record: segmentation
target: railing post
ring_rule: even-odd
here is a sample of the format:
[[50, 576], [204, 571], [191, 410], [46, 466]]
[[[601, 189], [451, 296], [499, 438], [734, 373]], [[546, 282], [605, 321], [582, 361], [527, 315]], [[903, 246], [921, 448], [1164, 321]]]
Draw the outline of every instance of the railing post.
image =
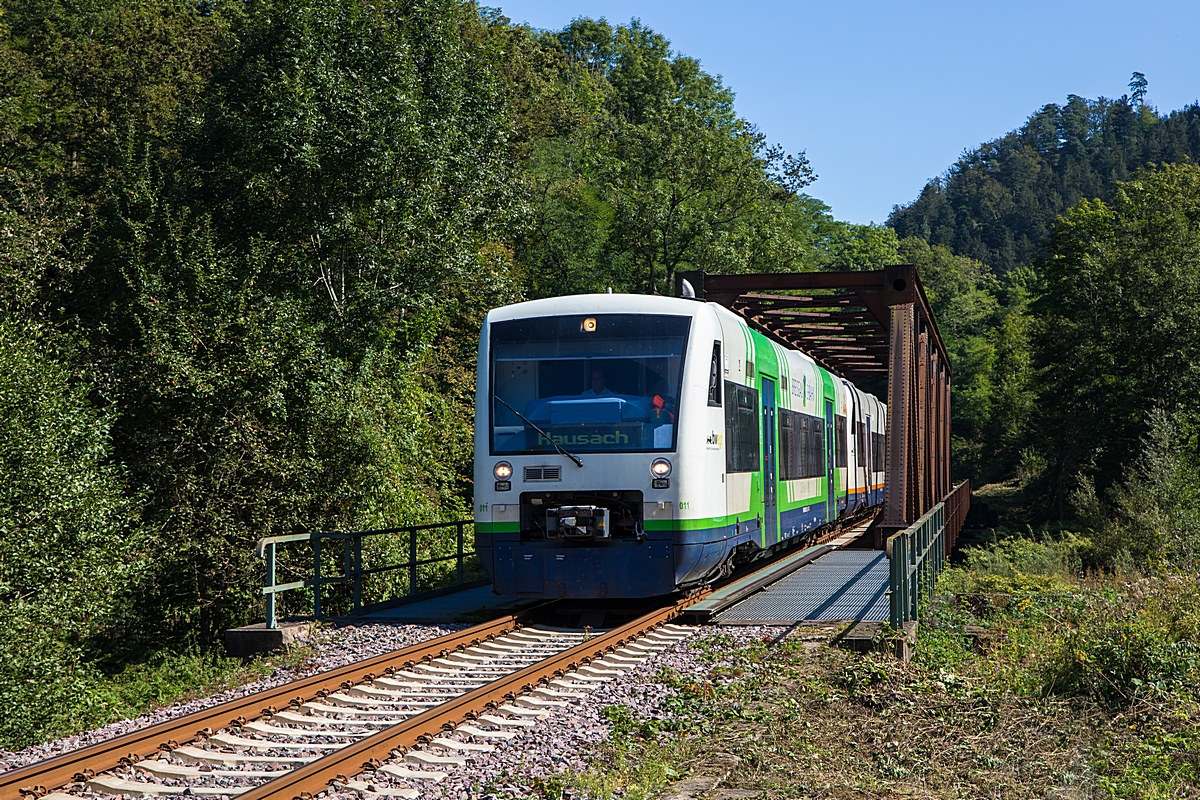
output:
[[944, 514], [943, 517], [943, 526], [940, 533], [938, 541], [938, 576], [946, 567], [946, 531], [944, 523]]
[[906, 594], [903, 578], [904, 572], [907, 568], [907, 560], [904, 556], [903, 549], [903, 533], [893, 538], [890, 559], [890, 624], [895, 629], [900, 629], [903, 624], [903, 599]]
[[910, 570], [909, 592], [906, 607], [906, 622], [916, 618], [919, 593], [920, 576], [919, 572], [921, 564], [920, 538], [924, 525], [920, 525], [916, 530], [913, 537], [916, 541], [909, 554]]
[[944, 505], [939, 513], [940, 519], [940, 523], [938, 541], [938, 576], [945, 568], [945, 561], [946, 553], [945, 549], [946, 541], [946, 517], [945, 508]]
[[928, 519], [918, 529], [919, 542], [916, 555], [917, 567], [917, 575], [914, 589], [912, 614], [914, 620], [918, 615], [921, 588], [926, 584], [927, 579], [928, 561], [927, 557], [928, 553], [929, 529], [930, 523]]
[[362, 538], [361, 534], [356, 534], [354, 538], [353, 547], [353, 613], [357, 615], [361, 607], [362, 583]]
[[460, 520], [457, 524], [457, 583], [461, 585], [463, 583], [464, 575], [464, 525]]
[[314, 565], [313, 581], [314, 597], [314, 618], [319, 619], [322, 611], [321, 606], [321, 562], [322, 540], [319, 534], [313, 541]]
[[268, 542], [265, 548], [265, 563], [266, 581], [268, 588], [272, 590], [266, 596], [266, 628], [273, 629], [278, 627], [276, 615], [276, 596], [274, 589], [276, 582], [275, 551], [275, 542]]
[[417, 530], [410, 530], [409, 555], [409, 578], [408, 595], [415, 594], [416, 590], [417, 572]]

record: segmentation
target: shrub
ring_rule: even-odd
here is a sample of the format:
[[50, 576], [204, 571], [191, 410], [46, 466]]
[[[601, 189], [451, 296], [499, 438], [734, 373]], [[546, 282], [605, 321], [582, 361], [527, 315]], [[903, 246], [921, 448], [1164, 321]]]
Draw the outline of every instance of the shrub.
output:
[[1196, 602], [1196, 581], [1174, 576], [1163, 578], [1148, 578], [1125, 584], [1121, 592], [1089, 591], [1086, 603], [1077, 604], [1060, 636], [1053, 639], [1044, 677], [1045, 692], [1089, 697], [1108, 707], [1126, 707], [1140, 698], [1161, 699], [1193, 695], [1200, 677], [1200, 603]]
[[85, 664], [89, 645], [117, 633], [129, 604], [118, 588], [132, 582], [138, 572], [137, 541], [119, 471], [106, 462], [110, 451], [109, 419], [89, 404], [86, 382], [63, 367], [57, 348], [62, 342], [33, 325], [0, 320], [0, 476], [0, 607], [0, 708], [0, 746], [17, 747], [36, 742], [55, 729], [53, 708], [75, 701], [93, 673]]
[[1200, 459], [1191, 445], [1196, 433], [1196, 424], [1187, 414], [1156, 409], [1149, 413], [1148, 428], [1138, 458], [1129, 468], [1123, 481], [1108, 492], [1107, 502], [1101, 499], [1090, 482], [1084, 480], [1073, 498], [1077, 512], [1092, 528], [1095, 546], [1087, 559], [1091, 564], [1119, 572], [1139, 569], [1159, 572], [1194, 568], [1198, 562], [1200, 535]]

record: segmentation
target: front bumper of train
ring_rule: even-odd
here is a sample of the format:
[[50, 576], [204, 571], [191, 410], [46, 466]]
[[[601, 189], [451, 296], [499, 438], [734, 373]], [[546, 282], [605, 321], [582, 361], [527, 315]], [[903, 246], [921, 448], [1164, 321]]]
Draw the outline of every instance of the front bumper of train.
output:
[[728, 558], [734, 547], [757, 533], [746, 530], [738, 533], [723, 528], [719, 531], [652, 531], [642, 541], [625, 540], [593, 545], [567, 545], [557, 542], [520, 540], [519, 535], [494, 534], [478, 537], [476, 547], [480, 561], [492, 578], [494, 593], [524, 597], [592, 599], [613, 598], [638, 598], [669, 594], [681, 586], [700, 582]]

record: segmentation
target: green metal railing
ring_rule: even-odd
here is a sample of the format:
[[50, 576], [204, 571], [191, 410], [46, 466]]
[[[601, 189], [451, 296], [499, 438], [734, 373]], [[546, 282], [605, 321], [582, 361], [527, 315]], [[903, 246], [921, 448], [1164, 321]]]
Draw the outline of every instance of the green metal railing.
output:
[[970, 504], [970, 482], [964, 481], [954, 488], [944, 499], [908, 528], [887, 538], [887, 551], [890, 562], [890, 622], [893, 628], [900, 629], [907, 622], [917, 619], [922, 602], [931, 592], [962, 527]]
[[[321, 532], [268, 537], [258, 541], [256, 551], [259, 557], [264, 558], [265, 584], [262, 590], [265, 600], [266, 627], [277, 628], [277, 595], [287, 591], [309, 588], [313, 589], [313, 616], [321, 619], [323, 612], [323, 591], [327, 586], [350, 585], [351, 616], [363, 611], [363, 577], [407, 570], [407, 599], [432, 596], [446, 589], [464, 585], [466, 562], [476, 556], [474, 549], [466, 550], [466, 526], [473, 526], [471, 519], [452, 522], [376, 530], [348, 532]], [[277, 583], [277, 545], [293, 542], [309, 542], [312, 547], [312, 577], [285, 583]], [[364, 568], [363, 543], [365, 538], [386, 535], [406, 537], [408, 560], [400, 563]], [[456, 561], [456, 582], [417, 594], [419, 566]], [[455, 552], [448, 555], [418, 559], [419, 535], [423, 532], [447, 531], [455, 530]], [[322, 558], [327, 542], [341, 543], [341, 575], [323, 572]]]

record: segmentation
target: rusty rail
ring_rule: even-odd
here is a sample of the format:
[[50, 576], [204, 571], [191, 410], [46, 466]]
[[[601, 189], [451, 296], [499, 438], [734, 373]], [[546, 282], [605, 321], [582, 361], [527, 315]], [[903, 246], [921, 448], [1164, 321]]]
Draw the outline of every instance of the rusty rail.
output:
[[551, 657], [450, 700], [429, 710], [336, 751], [240, 795], [238, 800], [289, 800], [310, 797], [329, 789], [331, 784], [370, 769], [383, 760], [401, 755], [409, 748], [428, 740], [470, 717], [568, 671], [596, 659], [672, 619], [697, 600], [702, 592], [651, 612]]
[[120, 736], [22, 768], [0, 773], [0, 800], [18, 800], [24, 795], [38, 797], [72, 782], [76, 774], [90, 770], [96, 773], [118, 767], [123, 759], [131, 756], [146, 757], [156, 753], [162, 744], [190, 742], [203, 729], [218, 730], [245, 719], [257, 717], [277, 707], [285, 707], [294, 702], [308, 702], [323, 692], [337, 691], [345, 683], [360, 683], [393, 667], [401, 667], [407, 663], [438, 656], [503, 634], [521, 626], [530, 617], [528, 612], [507, 616], [434, 639], [257, 693]]

